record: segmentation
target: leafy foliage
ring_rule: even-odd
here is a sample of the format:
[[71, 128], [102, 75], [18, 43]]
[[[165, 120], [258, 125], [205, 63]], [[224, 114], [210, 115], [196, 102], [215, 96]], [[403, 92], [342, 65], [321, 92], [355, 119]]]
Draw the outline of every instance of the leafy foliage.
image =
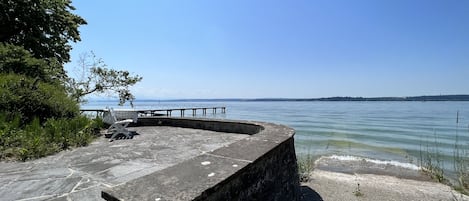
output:
[[133, 76], [128, 71], [120, 70], [116, 70], [108, 68], [101, 58], [97, 58], [93, 52], [90, 54], [82, 54], [79, 60], [79, 67], [80, 75], [76, 78], [69, 78], [67, 84], [69, 92], [78, 102], [83, 102], [85, 96], [93, 93], [102, 94], [109, 94], [113, 92], [118, 94], [121, 106], [128, 100], [132, 106], [132, 102], [135, 98], [128, 88], [143, 79], [137, 75]]
[[103, 125], [101, 119], [91, 120], [83, 116], [78, 116], [71, 118], [66, 118], [58, 119], [50, 118], [43, 125], [37, 118], [20, 128], [20, 117], [9, 118], [8, 115], [0, 113], [0, 160], [20, 160], [24, 161], [29, 159], [33, 159], [53, 154], [65, 149], [72, 147], [87, 146], [96, 136], [96, 134]]
[[80, 40], [78, 26], [86, 24], [85, 20], [79, 16], [70, 12], [76, 9], [71, 4], [71, 0], [2, 0], [0, 3], [0, 42], [4, 42], [24, 47], [24, 48], [32, 53], [34, 57], [41, 59], [55, 58], [61, 64], [67, 62], [71, 59], [69, 53], [72, 47], [67, 43], [70, 41], [76, 42]]
[[101, 60], [89, 70], [89, 76], [86, 80], [79, 82], [67, 77], [63, 64], [70, 61], [70, 41], [75, 42], [80, 41], [78, 27], [87, 23], [79, 16], [70, 12], [76, 9], [71, 6], [71, 0], [1, 0], [0, 5], [0, 160], [26, 160], [46, 156], [71, 147], [84, 146], [91, 142], [95, 135], [103, 125], [100, 119], [91, 120], [79, 113], [78, 101], [88, 94], [96, 92], [103, 93], [110, 90], [117, 92], [122, 101], [135, 99], [127, 88], [143, 78], [136, 76], [132, 76], [126, 71], [118, 71], [106, 68]]
[[0, 43], [0, 72], [7, 73], [12, 73], [24, 75], [28, 77], [37, 78], [42, 81], [50, 83], [57, 82], [60, 80], [63, 80], [63, 77], [57, 77], [61, 75], [61, 66], [53, 66], [54, 62], [49, 64], [49, 63], [41, 59], [34, 58], [31, 53], [26, 50], [22, 47], [9, 44]]
[[5, 112], [9, 117], [18, 116], [21, 118], [21, 124], [31, 122], [34, 118], [38, 118], [40, 122], [44, 122], [47, 118], [69, 118], [77, 116], [79, 113], [79, 107], [77, 103], [69, 97], [68, 97], [63, 86], [45, 83], [36, 78], [31, 78], [15, 74], [0, 74], [0, 112]]

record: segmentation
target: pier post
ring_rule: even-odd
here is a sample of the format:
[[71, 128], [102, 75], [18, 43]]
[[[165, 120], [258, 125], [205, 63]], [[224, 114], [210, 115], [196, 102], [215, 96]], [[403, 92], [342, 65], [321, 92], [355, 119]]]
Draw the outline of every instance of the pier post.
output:
[[193, 114], [191, 115], [196, 116], [196, 109], [192, 109]]
[[203, 115], [206, 115], [206, 109], [208, 108], [205, 108], [201, 109], [203, 110]]

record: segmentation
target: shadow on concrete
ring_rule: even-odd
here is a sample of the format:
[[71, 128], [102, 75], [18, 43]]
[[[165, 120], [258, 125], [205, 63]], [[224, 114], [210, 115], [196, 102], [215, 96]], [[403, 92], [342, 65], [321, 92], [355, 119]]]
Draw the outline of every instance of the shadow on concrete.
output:
[[314, 190], [307, 186], [301, 186], [300, 188], [301, 194], [300, 201], [323, 201], [323, 198]]
[[[111, 140], [120, 140], [133, 139], [134, 136], [141, 135], [135, 131], [130, 131], [130, 133], [129, 137], [127, 137], [123, 134], [119, 134], [115, 137], [116, 138]], [[104, 134], [105, 138], [111, 138], [113, 134], [111, 133], [108, 133]]]

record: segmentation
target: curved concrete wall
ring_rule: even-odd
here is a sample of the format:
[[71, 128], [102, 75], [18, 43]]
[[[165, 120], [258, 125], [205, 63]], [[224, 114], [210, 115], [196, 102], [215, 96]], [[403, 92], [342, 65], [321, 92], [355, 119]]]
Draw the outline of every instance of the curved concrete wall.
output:
[[298, 200], [300, 195], [296, 156], [294, 146], [294, 130], [284, 126], [267, 123], [242, 121], [234, 121], [180, 118], [156, 118], [142, 118], [138, 120], [138, 126], [171, 126], [209, 130], [223, 132], [249, 134], [249, 137], [208, 153], [203, 154], [174, 166], [131, 181], [119, 186], [107, 189], [102, 192], [102, 197], [108, 200], [205, 200], [268, 200]]
[[150, 118], [139, 118], [137, 122], [136, 126], [167, 126], [188, 128], [199, 129], [221, 132], [232, 133], [248, 134], [250, 135], [258, 133], [264, 128], [260, 125], [246, 122], [234, 121], [217, 120], [205, 119], [177, 118], [168, 118], [162, 117]]

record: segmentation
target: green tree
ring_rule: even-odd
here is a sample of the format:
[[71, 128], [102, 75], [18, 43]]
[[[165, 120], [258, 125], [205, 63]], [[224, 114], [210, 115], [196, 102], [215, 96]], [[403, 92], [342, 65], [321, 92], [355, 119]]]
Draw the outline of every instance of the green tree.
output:
[[69, 42], [76, 42], [80, 40], [78, 29], [80, 25], [87, 24], [80, 16], [71, 13], [75, 8], [71, 6], [71, 0], [0, 0], [0, 160], [7, 158], [13, 158], [24, 160], [45, 156], [73, 146], [84, 146], [94, 138], [94, 134], [102, 125], [99, 119], [92, 121], [84, 116], [80, 115], [78, 101], [82, 100], [87, 94], [114, 91], [118, 93], [122, 103], [134, 99], [128, 88], [143, 78], [131, 75], [126, 71], [118, 71], [106, 68], [100, 59], [89, 70], [85, 80], [78, 81], [68, 77], [63, 67], [64, 63], [71, 61], [69, 53], [71, 49]]
[[29, 77], [36, 78], [44, 82], [52, 83], [56, 83], [63, 79], [63, 77], [57, 77], [61, 75], [61, 66], [53, 66], [53, 64], [58, 64], [55, 62], [49, 63], [41, 59], [34, 58], [30, 52], [21, 47], [9, 44], [0, 43], [0, 72], [5, 73], [11, 73], [23, 75]]
[[60, 118], [64, 117], [68, 118], [78, 115], [78, 103], [69, 97], [62, 82], [63, 78], [56, 76], [61, 73], [57, 73], [58, 67], [52, 66], [45, 61], [41, 59], [34, 58], [31, 54], [22, 47], [0, 43], [0, 112], [6, 114], [10, 117], [18, 116], [22, 119], [21, 123], [27, 123], [35, 118], [39, 118], [42, 123], [48, 118]]
[[71, 4], [71, 0], [2, 0], [0, 3], [0, 42], [8, 43], [23, 47], [32, 53], [34, 57], [41, 59], [45, 59], [50, 63], [49, 58], [55, 58], [58, 63], [63, 64], [70, 61], [70, 57], [69, 53], [72, 47], [67, 43], [70, 41], [76, 42], [80, 40], [78, 26], [86, 24], [85, 20], [79, 16], [70, 12], [76, 9]]
[[113, 93], [117, 93], [120, 101], [120, 105], [124, 104], [128, 100], [133, 107], [134, 96], [130, 91], [129, 87], [142, 80], [142, 77], [135, 75], [131, 75], [128, 71], [122, 70], [118, 70], [107, 68], [107, 66], [101, 58], [97, 58], [95, 54], [92, 52], [90, 53], [85, 53], [81, 55], [78, 61], [78, 68], [76, 68], [77, 74], [76, 78], [68, 78], [67, 85], [68, 90], [72, 97], [79, 102], [83, 102], [85, 101], [84, 97], [90, 94], [106, 94], [110, 95]]
[[85, 71], [87, 76], [80, 79], [69, 78], [64, 69], [63, 64], [70, 61], [70, 57], [69, 53], [71, 49], [69, 41], [78, 42], [80, 38], [78, 29], [80, 25], [87, 24], [85, 20], [79, 16], [70, 12], [76, 9], [71, 4], [71, 0], [4, 0], [0, 2], [0, 44], [0, 71], [19, 74], [38, 79], [45, 82], [56, 82], [65, 85], [70, 95], [77, 101], [83, 101], [84, 96], [94, 93], [105, 93], [114, 92], [119, 94], [120, 104], [134, 100], [134, 96], [130, 92], [129, 88], [143, 78], [137, 76], [133, 76], [127, 71], [119, 71], [107, 68], [101, 60], [95, 60], [97, 65], [91, 67]]

